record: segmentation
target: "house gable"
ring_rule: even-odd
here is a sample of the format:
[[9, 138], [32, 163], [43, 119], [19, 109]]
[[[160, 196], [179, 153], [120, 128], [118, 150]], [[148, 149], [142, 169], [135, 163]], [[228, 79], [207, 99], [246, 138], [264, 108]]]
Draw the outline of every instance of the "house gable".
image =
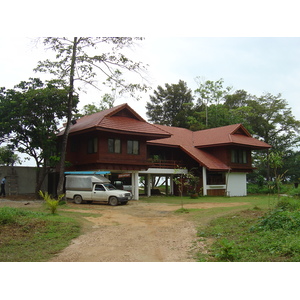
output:
[[[131, 108], [127, 104], [123, 104], [107, 110], [106, 110], [90, 115], [85, 116], [77, 120], [75, 124], [71, 125], [70, 132], [69, 131], [70, 136], [77, 135], [89, 132], [98, 131], [112, 132], [122, 134], [129, 134], [137, 136], [143, 136], [147, 140], [165, 138], [171, 135], [164, 131], [159, 129], [155, 126], [147, 122], [140, 116]], [[64, 129], [57, 135], [60, 136], [64, 133]]]
[[251, 135], [247, 130], [242, 124], [234, 124], [236, 125], [231, 125], [215, 128], [194, 132], [194, 146], [199, 149], [215, 147], [226, 146], [240, 146], [245, 147], [251, 149], [267, 149], [271, 147], [271, 146], [264, 142], [254, 138]]

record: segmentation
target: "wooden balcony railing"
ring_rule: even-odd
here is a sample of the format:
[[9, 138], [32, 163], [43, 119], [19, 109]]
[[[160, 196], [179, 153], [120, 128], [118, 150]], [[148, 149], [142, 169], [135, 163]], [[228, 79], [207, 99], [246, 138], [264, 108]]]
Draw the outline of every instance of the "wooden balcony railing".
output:
[[174, 169], [183, 168], [184, 166], [183, 162], [182, 161], [172, 160], [157, 160], [149, 159], [150, 168]]

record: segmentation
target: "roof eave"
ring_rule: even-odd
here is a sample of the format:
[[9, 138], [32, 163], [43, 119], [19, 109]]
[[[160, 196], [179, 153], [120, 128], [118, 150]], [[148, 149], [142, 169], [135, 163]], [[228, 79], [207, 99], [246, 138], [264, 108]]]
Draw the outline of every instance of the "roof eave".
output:
[[249, 148], [255, 150], [263, 150], [268, 149], [272, 147], [271, 145], [261, 146], [251, 145], [247, 144], [237, 143], [232, 142], [230, 143], [220, 143], [207, 145], [199, 146], [194, 146], [198, 149], [202, 149], [214, 147], [219, 147], [232, 146], [236, 146]]

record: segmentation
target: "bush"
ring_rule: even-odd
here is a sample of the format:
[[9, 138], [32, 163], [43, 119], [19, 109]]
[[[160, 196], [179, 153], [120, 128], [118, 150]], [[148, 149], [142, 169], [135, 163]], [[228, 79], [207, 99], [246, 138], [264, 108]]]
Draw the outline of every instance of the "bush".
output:
[[268, 187], [268, 186], [264, 185], [266, 186], [261, 186], [257, 184], [249, 183], [247, 185], [247, 193], [250, 194], [268, 194], [270, 191]]
[[48, 192], [43, 193], [42, 191], [39, 191], [39, 194], [45, 201], [52, 214], [55, 214], [60, 201], [64, 196], [64, 194], [60, 195], [59, 195], [57, 200], [52, 198], [48, 193]]
[[300, 230], [300, 212], [298, 211], [288, 211], [280, 209], [278, 209], [269, 213], [264, 217], [263, 217], [259, 223], [251, 228], [251, 231], [262, 230], [274, 230], [283, 229], [288, 231], [299, 230]]
[[300, 210], [300, 201], [294, 198], [288, 197], [284, 196], [286, 197], [281, 197], [277, 204], [276, 204], [275, 208], [287, 211], [293, 211]]
[[222, 262], [224, 261], [228, 261], [232, 262], [238, 259], [239, 255], [235, 244], [233, 241], [229, 241], [229, 240], [225, 238], [220, 240], [217, 243], [217, 247], [218, 249], [216, 255], [215, 253], [215, 258], [216, 256], [217, 260]]
[[296, 188], [294, 188], [289, 191], [289, 195], [293, 196], [294, 197], [299, 198], [300, 196], [300, 187]]

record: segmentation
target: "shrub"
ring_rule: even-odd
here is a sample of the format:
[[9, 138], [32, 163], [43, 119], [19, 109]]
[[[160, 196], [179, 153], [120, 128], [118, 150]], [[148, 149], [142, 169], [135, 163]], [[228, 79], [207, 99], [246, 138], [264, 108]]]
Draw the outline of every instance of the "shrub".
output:
[[300, 201], [296, 199], [289, 197], [284, 196], [283, 198], [282, 196], [276, 205], [275, 208], [287, 211], [293, 211], [300, 210]]
[[48, 192], [43, 193], [42, 191], [39, 191], [39, 194], [45, 201], [52, 214], [55, 214], [60, 201], [64, 196], [64, 194], [59, 195], [57, 200], [52, 198], [48, 193]]
[[300, 212], [298, 211], [286, 211], [281, 209], [277, 209], [269, 213], [264, 217], [262, 218], [258, 224], [252, 227], [251, 226], [251, 231], [260, 230], [273, 230], [282, 229], [290, 231], [293, 230], [300, 230]]
[[289, 195], [293, 196], [294, 197], [299, 198], [300, 196], [300, 187], [296, 188], [294, 188], [289, 191]]
[[218, 261], [231, 261], [231, 262], [235, 261], [238, 257], [238, 252], [236, 248], [235, 243], [232, 241], [227, 240], [229, 239], [224, 238], [217, 242], [217, 247], [219, 248], [215, 256], [216, 257]]

